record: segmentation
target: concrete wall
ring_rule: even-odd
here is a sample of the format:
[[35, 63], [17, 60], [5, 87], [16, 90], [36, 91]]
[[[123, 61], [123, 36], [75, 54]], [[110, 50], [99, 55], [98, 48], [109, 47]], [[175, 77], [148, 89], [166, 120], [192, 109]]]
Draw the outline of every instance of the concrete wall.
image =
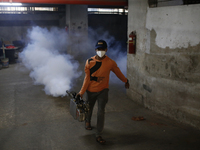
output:
[[87, 9], [87, 5], [66, 5], [66, 25], [70, 26], [69, 27], [69, 31], [70, 29], [71, 34], [79, 34], [83, 36], [87, 36], [88, 26], [88, 18]]
[[137, 49], [136, 54], [128, 54], [128, 58], [127, 75], [131, 84], [130, 90], [127, 90], [128, 96], [138, 103], [144, 105], [145, 107], [167, 116], [200, 129], [200, 62], [200, 20], [199, 16], [200, 12], [200, 5], [185, 5], [165, 7], [151, 8], [148, 7], [148, 0], [129, 0], [128, 29], [128, 34], [132, 31], [137, 31]]
[[[86, 45], [84, 44], [87, 43], [88, 37], [88, 18], [87, 5], [66, 5], [66, 26], [68, 26], [68, 31], [70, 39], [70, 43], [68, 46], [68, 52], [73, 55], [77, 55], [77, 53], [81, 48], [82, 50], [82, 45]], [[77, 56], [79, 57], [80, 60], [81, 58], [81, 56]]]

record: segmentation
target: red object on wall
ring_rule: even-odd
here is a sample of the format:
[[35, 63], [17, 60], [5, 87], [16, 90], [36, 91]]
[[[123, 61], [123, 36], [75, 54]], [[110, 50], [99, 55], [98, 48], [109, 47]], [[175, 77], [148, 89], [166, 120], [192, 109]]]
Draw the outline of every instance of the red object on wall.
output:
[[65, 28], [66, 32], [68, 32], [68, 25], [66, 25]]
[[128, 53], [131, 54], [135, 54], [136, 52], [136, 33], [137, 32], [133, 31], [129, 34], [129, 41], [128, 39], [129, 47]]
[[6, 48], [11, 49], [15, 48], [15, 46], [11, 45], [10, 46], [6, 46]]

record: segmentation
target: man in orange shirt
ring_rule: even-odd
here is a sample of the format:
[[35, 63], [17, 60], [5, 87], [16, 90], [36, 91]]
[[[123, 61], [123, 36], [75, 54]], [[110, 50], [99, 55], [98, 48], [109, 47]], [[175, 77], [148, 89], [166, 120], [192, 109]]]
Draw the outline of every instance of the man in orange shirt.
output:
[[86, 130], [92, 130], [91, 123], [90, 125], [94, 105], [97, 99], [98, 103], [97, 124], [97, 126], [96, 141], [103, 145], [106, 142], [101, 136], [104, 126], [104, 120], [105, 108], [107, 101], [108, 103], [109, 79], [110, 71], [113, 71], [119, 79], [125, 83], [125, 88], [129, 89], [129, 84], [128, 80], [122, 73], [118, 67], [115, 61], [111, 59], [107, 56], [105, 54], [107, 51], [107, 43], [103, 40], [99, 40], [96, 44], [95, 48], [96, 50], [97, 55], [94, 56], [87, 60], [85, 66], [85, 78], [81, 89], [79, 93], [78, 93], [82, 98], [85, 91], [87, 94], [87, 100], [89, 103], [90, 109], [88, 115], [87, 114], [86, 119], [85, 126]]

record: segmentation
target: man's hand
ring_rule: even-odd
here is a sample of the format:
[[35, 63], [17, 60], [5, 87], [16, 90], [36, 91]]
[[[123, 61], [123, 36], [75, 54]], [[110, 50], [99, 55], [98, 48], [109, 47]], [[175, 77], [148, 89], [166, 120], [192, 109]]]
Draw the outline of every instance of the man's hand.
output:
[[125, 88], [128, 89], [129, 89], [129, 85], [130, 87], [129, 82], [127, 78], [127, 82], [125, 84]]
[[83, 95], [79, 93], [75, 96], [78, 97], [79, 95], [82, 99], [83, 97]]

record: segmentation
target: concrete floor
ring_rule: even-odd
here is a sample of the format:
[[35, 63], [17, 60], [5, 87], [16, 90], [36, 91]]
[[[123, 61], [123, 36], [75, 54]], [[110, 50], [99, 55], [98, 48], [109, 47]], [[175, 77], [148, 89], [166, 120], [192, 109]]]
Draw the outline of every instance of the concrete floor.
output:
[[[17, 64], [11, 64], [9, 68], [0, 70], [0, 150], [74, 150], [78, 149], [85, 150], [96, 150], [100, 149], [119, 150], [200, 150], [200, 131], [193, 128], [157, 114], [140, 106], [137, 105], [126, 96], [123, 84], [117, 84], [111, 83], [110, 88], [110, 98], [106, 108], [106, 118], [104, 134], [103, 136], [107, 141], [107, 145], [99, 145], [95, 140], [96, 108], [95, 109], [92, 122], [94, 128], [91, 132], [84, 129], [84, 123], [73, 119], [69, 112], [69, 97], [54, 97], [45, 95], [42, 85], [33, 85], [33, 81], [29, 76], [29, 72]], [[142, 116], [146, 119], [143, 121], [135, 121], [130, 118]], [[82, 83], [81, 78], [80, 84], [73, 88], [75, 91], [79, 89]]]

